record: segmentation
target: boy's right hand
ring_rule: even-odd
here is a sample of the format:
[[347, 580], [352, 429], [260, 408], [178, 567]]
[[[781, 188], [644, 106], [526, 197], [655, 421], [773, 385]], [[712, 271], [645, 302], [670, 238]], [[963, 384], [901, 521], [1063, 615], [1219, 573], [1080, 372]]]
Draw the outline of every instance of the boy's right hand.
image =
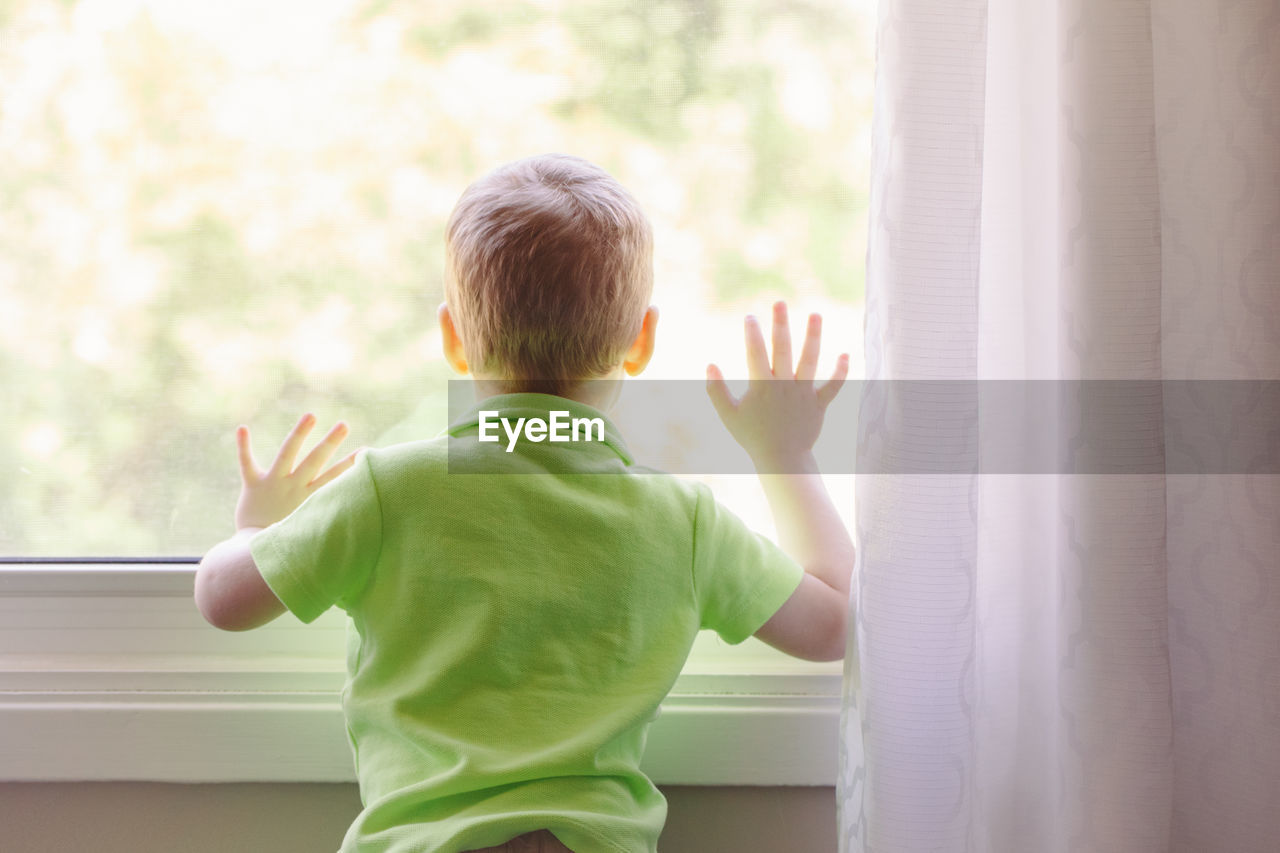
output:
[[814, 384], [821, 339], [821, 316], [810, 314], [802, 351], [793, 371], [790, 333], [785, 302], [777, 302], [773, 309], [773, 361], [771, 365], [759, 324], [754, 316], [746, 316], [745, 338], [749, 377], [748, 388], [740, 400], [732, 398], [719, 367], [713, 364], [707, 367], [707, 392], [720, 418], [736, 441], [746, 450], [759, 473], [798, 473], [810, 471], [811, 451], [819, 436], [826, 408], [836, 396], [848, 373], [848, 354], [841, 354], [831, 378], [818, 388]]

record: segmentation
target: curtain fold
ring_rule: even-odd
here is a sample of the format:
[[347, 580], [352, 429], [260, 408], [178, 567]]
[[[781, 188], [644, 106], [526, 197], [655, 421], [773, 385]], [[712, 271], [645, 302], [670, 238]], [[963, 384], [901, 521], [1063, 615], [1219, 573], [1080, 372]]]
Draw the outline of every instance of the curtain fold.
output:
[[[838, 786], [842, 851], [976, 851], [980, 853], [1259, 853], [1276, 850], [1280, 814], [1280, 475], [1162, 472], [1167, 448], [1187, 439], [1183, 404], [1169, 401], [1164, 380], [1280, 380], [1280, 5], [1271, 0], [959, 0], [882, 0], [879, 15], [866, 326], [867, 377], [889, 388], [864, 396], [858, 437], [860, 468], [904, 471], [942, 452], [972, 474], [865, 474], [857, 481], [858, 553]], [[1237, 432], [1280, 422], [1273, 395], [1217, 419], [1222, 433], [1196, 445], [1228, 452]], [[985, 388], [995, 380], [1114, 380], [1085, 401], [1033, 392], [1027, 382], [992, 403]], [[1024, 473], [986, 474], [983, 462], [1013, 444], [1031, 464]], [[1116, 474], [1064, 474], [1063, 451], [1085, 471], [1094, 461]]]

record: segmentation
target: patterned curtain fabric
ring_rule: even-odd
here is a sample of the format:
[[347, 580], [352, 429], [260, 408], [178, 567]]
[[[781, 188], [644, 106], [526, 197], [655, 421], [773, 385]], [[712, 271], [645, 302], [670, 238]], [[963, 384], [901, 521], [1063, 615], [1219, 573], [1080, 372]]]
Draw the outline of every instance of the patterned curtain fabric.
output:
[[[860, 475], [857, 484], [859, 546], [838, 789], [842, 853], [1273, 853], [1280, 847], [1280, 475], [1229, 473], [1210, 462], [1195, 474], [1159, 473], [1168, 449], [1186, 438], [1170, 398], [1171, 380], [1280, 380], [1280, 3], [1273, 0], [880, 0], [866, 335], [867, 379], [895, 381], [863, 406], [859, 440]], [[1136, 473], [1067, 474], [1056, 460], [1080, 443], [1080, 423], [1026, 390], [1025, 429], [1007, 430], [1018, 418], [980, 405], [989, 380], [1039, 380], [1022, 386], [1119, 379], [1092, 411]], [[1273, 392], [1250, 410], [1218, 412], [1221, 435], [1199, 447], [1229, 451], [1236, 426], [1280, 449], [1280, 415]], [[1044, 464], [1001, 474], [985, 473], [983, 460], [1010, 441]], [[938, 453], [963, 462], [947, 473], [919, 474]]]

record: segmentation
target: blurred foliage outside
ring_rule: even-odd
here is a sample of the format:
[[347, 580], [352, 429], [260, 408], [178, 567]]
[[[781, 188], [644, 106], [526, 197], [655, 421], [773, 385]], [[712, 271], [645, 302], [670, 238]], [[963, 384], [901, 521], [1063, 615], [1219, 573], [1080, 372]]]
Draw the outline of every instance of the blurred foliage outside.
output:
[[[0, 556], [193, 555], [229, 534], [237, 487], [233, 427], [248, 422], [262, 465], [301, 411], [316, 411], [322, 431], [340, 417], [353, 426], [349, 447], [434, 435], [444, 424], [446, 378], [434, 317], [442, 295], [442, 231], [451, 206], [468, 182], [501, 163], [541, 151], [570, 151], [602, 164], [635, 193], [655, 224], [659, 348], [652, 375], [700, 379], [706, 360], [740, 366], [740, 317], [780, 298], [860, 326], [872, 70], [869, 22], [861, 9], [839, 0], [499, 2], [189, 2], [0, 0], [0, 355]], [[852, 343], [834, 340], [825, 360]]]

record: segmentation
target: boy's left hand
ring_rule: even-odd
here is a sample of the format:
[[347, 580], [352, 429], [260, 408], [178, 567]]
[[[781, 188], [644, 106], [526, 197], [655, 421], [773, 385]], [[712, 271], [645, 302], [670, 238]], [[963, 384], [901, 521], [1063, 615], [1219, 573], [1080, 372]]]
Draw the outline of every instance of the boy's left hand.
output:
[[295, 468], [294, 463], [305, 439], [315, 424], [314, 415], [305, 414], [284, 441], [271, 467], [265, 473], [257, 467], [250, 448], [248, 427], [240, 426], [236, 433], [242, 482], [242, 489], [235, 512], [236, 529], [264, 528], [288, 516], [313, 492], [335, 478], [354, 464], [358, 451], [353, 452], [326, 470], [326, 465], [348, 433], [348, 427], [341, 422], [334, 426], [325, 438]]

